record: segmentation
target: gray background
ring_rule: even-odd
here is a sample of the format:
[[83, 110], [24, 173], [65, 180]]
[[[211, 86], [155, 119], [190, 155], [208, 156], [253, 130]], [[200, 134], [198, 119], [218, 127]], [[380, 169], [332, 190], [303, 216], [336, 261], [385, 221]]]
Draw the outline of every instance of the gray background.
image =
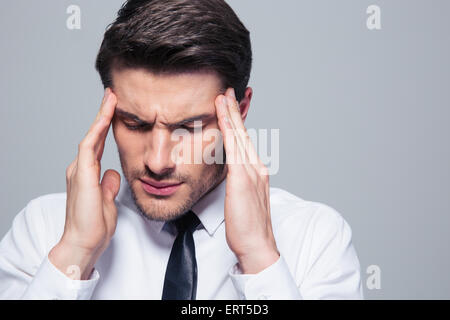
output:
[[[360, 258], [366, 299], [450, 299], [450, 234], [447, 229], [450, 224], [450, 125], [450, 70], [449, 21], [450, 1], [366, 1], [228, 0], [251, 32], [254, 55], [254, 66], [249, 86], [254, 88], [254, 98], [246, 124], [248, 128], [280, 128], [280, 171], [271, 178], [271, 185], [285, 189], [305, 199], [326, 203], [340, 212], [352, 227], [354, 244]], [[33, 198], [48, 193], [65, 192], [65, 169], [76, 155], [77, 147], [97, 113], [103, 92], [98, 75], [94, 68], [94, 60], [106, 27], [113, 20], [122, 1], [52, 0], [28, 1], [2, 1], [0, 13], [0, 85], [1, 196], [0, 237], [10, 228], [13, 217]], [[381, 7], [382, 30], [371, 31], [366, 28], [366, 8], [372, 3]], [[111, 133], [107, 140], [102, 169], [121, 168]], [[71, 3], [81, 6], [81, 30], [68, 30], [66, 9]], [[381, 290], [368, 290], [366, 268], [374, 264], [381, 268]]]

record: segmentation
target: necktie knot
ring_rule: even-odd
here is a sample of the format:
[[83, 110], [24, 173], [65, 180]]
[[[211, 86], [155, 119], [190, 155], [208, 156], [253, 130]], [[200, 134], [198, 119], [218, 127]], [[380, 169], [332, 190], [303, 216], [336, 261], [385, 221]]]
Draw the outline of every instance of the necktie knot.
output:
[[196, 215], [192, 210], [189, 210], [188, 212], [184, 214], [180, 217], [172, 221], [172, 222], [175, 226], [179, 234], [185, 232], [185, 231], [189, 231], [192, 233], [198, 226], [201, 222], [200, 221]]

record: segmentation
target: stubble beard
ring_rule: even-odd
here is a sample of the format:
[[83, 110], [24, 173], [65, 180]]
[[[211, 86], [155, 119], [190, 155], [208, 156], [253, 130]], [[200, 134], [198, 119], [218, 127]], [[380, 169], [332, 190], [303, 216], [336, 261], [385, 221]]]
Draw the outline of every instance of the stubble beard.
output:
[[[192, 177], [185, 178], [183, 184], [187, 184], [190, 188], [190, 193], [183, 201], [174, 208], [169, 209], [164, 204], [164, 196], [152, 196], [155, 198], [148, 201], [153, 203], [145, 207], [139, 200], [136, 194], [134, 187], [140, 187], [139, 177], [134, 178], [130, 176], [125, 162], [119, 151], [119, 155], [122, 171], [130, 189], [132, 198], [137, 209], [140, 215], [146, 219], [153, 221], [169, 221], [178, 218], [193, 207], [202, 197], [215, 187], [216, 187], [220, 180], [222, 180], [225, 167], [225, 161], [221, 164], [217, 164], [207, 165], [208, 168], [212, 167], [212, 173], [208, 174], [208, 176], [205, 180], [205, 172], [203, 172], [197, 180]], [[131, 183], [134, 181], [138, 183], [135, 186]]]

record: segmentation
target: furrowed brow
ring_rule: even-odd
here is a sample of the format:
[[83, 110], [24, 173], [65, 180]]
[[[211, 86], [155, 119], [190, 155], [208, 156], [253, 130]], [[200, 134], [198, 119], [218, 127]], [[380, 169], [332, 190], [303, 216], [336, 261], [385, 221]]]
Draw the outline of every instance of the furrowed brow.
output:
[[[206, 113], [190, 117], [177, 122], [172, 124], [168, 124], [167, 126], [172, 128], [174, 127], [178, 127], [196, 121], [209, 121], [215, 118], [217, 114], [213, 113]], [[119, 115], [119, 116], [135, 121], [141, 125], [151, 125], [153, 124], [140, 119], [138, 116], [128, 112], [116, 107], [115, 113]]]
[[204, 113], [206, 114], [203, 114], [187, 118], [178, 122], [171, 124], [167, 125], [170, 127], [178, 127], [184, 125], [188, 123], [191, 123], [195, 121], [209, 121], [215, 117], [217, 116], [214, 114], [208, 113]]
[[118, 115], [124, 118], [126, 118], [135, 121], [140, 124], [145, 125], [150, 125], [152, 124], [140, 119], [138, 116], [123, 110], [116, 107], [115, 112]]

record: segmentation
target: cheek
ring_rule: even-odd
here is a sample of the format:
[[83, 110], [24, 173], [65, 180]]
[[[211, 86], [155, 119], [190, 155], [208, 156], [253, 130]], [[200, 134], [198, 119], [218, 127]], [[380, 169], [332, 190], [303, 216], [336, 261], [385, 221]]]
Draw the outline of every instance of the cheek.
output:
[[215, 158], [216, 154], [216, 149], [220, 155], [221, 154], [224, 146], [221, 132], [217, 125], [217, 123], [211, 125], [205, 130], [206, 134], [203, 134], [203, 140], [202, 144], [203, 156], [209, 156]]
[[177, 171], [190, 176], [197, 180], [206, 175], [209, 171], [213, 170], [214, 166], [205, 162], [205, 156], [214, 157], [215, 153], [213, 149], [217, 142], [208, 138], [206, 142], [201, 135], [194, 139], [194, 136], [191, 136], [188, 144], [182, 144], [182, 150], [175, 153], [182, 159], [177, 159], [180, 161], [177, 165]]
[[120, 153], [124, 156], [134, 157], [144, 152], [143, 149], [144, 145], [144, 141], [143, 137], [137, 135], [132, 133], [127, 130], [123, 126], [117, 125], [113, 125], [114, 138]]

